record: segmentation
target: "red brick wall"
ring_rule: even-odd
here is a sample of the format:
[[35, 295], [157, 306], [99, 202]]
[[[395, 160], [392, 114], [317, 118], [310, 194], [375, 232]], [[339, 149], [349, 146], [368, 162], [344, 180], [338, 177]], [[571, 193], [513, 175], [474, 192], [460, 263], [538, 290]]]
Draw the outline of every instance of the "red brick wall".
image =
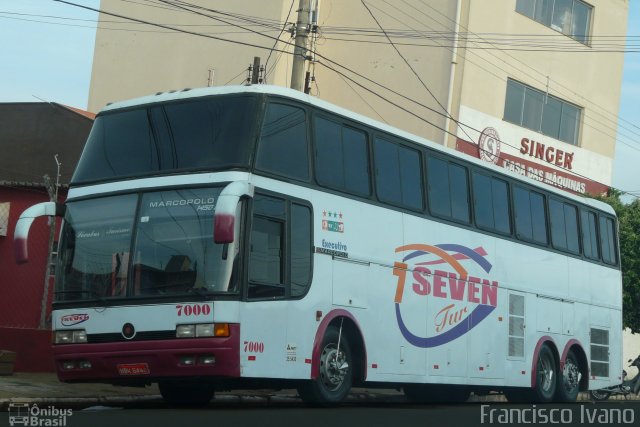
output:
[[[7, 236], [0, 236], [0, 349], [17, 351], [16, 370], [33, 372], [53, 370], [51, 347], [50, 328], [39, 330], [41, 306], [47, 264], [49, 232], [48, 219], [44, 217], [35, 220], [30, 230], [28, 243], [29, 263], [18, 265], [14, 259], [13, 236], [16, 222], [23, 211], [32, 205], [50, 200], [46, 191], [37, 188], [0, 186], [0, 202], [10, 202], [10, 209]], [[49, 302], [47, 306], [47, 316], [50, 316], [50, 303], [53, 291], [53, 283], [49, 283]], [[58, 235], [56, 230], [56, 240]]]
[[14, 371], [19, 372], [54, 372], [55, 368], [51, 340], [51, 330], [46, 330], [19, 328], [12, 328], [0, 327], [0, 349], [12, 351], [16, 353], [16, 362], [14, 367]]

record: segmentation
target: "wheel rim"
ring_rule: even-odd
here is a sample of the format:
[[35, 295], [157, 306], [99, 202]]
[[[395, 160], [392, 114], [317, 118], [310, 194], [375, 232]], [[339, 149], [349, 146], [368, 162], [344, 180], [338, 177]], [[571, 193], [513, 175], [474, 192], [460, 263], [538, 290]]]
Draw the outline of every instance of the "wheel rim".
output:
[[574, 392], [577, 388], [579, 384], [580, 378], [580, 371], [578, 366], [573, 359], [567, 359], [563, 371], [563, 383], [565, 390], [569, 393]]
[[538, 382], [540, 387], [543, 391], [548, 392], [553, 389], [554, 373], [554, 366], [553, 362], [548, 355], [541, 355], [538, 364]]
[[324, 347], [324, 348], [320, 358], [320, 374], [321, 380], [327, 390], [332, 391], [336, 391], [343, 385], [349, 370], [349, 365], [344, 351], [337, 352], [337, 346], [335, 343], [331, 343]]

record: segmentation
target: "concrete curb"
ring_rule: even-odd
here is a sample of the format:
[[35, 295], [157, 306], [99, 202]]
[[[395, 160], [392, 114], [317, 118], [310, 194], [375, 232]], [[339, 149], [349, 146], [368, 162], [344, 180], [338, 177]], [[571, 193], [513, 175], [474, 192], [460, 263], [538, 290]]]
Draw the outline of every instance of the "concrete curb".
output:
[[57, 397], [35, 398], [23, 397], [4, 399], [0, 399], [0, 410], [6, 410], [11, 403], [22, 403], [37, 404], [38, 406], [49, 405], [55, 405], [77, 407], [86, 407], [100, 405], [110, 406], [115, 404], [130, 403], [143, 403], [162, 402], [162, 397], [159, 395], [142, 396], [138, 395], [122, 395], [120, 396], [77, 397]]

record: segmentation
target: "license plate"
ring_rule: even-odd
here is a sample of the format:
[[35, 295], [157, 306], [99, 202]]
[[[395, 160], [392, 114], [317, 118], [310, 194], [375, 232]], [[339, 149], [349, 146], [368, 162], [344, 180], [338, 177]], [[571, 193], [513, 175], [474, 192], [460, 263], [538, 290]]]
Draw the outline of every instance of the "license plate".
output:
[[123, 376], [140, 375], [149, 375], [150, 371], [147, 363], [138, 363], [134, 364], [121, 364], [117, 365], [118, 373]]

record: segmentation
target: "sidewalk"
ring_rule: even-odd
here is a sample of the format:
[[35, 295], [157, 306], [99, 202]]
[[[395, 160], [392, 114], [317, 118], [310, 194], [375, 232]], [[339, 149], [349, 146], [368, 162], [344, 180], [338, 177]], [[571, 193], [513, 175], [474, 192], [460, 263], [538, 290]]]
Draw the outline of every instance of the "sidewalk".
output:
[[0, 376], [0, 411], [5, 411], [11, 402], [21, 402], [41, 404], [55, 404], [64, 406], [85, 407], [100, 405], [110, 406], [125, 402], [146, 401], [151, 402], [155, 401], [160, 402], [161, 398], [157, 385], [143, 388], [118, 387], [106, 384], [69, 384], [60, 382], [55, 373], [16, 373], [11, 376]]

